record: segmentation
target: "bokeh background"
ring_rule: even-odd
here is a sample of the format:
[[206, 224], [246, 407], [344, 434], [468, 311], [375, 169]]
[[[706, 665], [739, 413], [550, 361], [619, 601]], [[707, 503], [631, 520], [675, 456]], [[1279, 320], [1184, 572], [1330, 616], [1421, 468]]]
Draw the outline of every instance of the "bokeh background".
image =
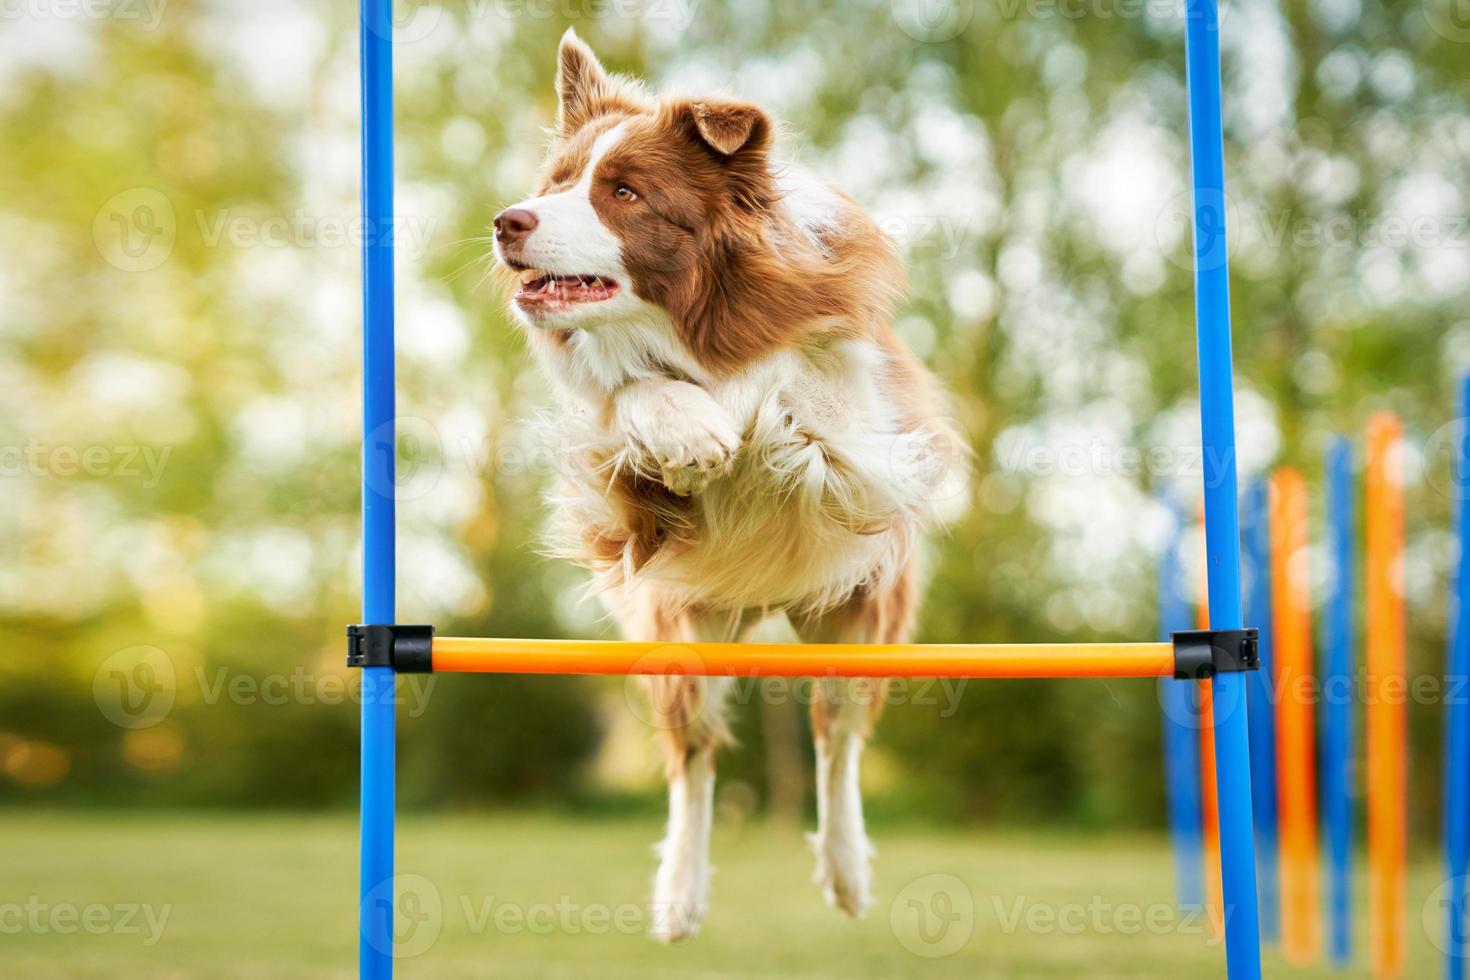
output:
[[[783, 156], [828, 177], [870, 208], [905, 253], [913, 286], [897, 328], [952, 392], [976, 463], [959, 517], [932, 545], [923, 640], [1141, 640], [1157, 633], [1156, 566], [1171, 526], [1166, 498], [1192, 512], [1200, 482], [1188, 214], [1182, 3], [1177, 0], [857, 0], [843, 3], [689, 0], [449, 0], [398, 5], [395, 22], [400, 449], [399, 618], [463, 635], [610, 636], [577, 571], [536, 554], [551, 459], [526, 423], [549, 399], [487, 273], [490, 216], [528, 191], [552, 121], [555, 42], [573, 24], [611, 67], [677, 90], [739, 92], [784, 120]], [[357, 620], [360, 242], [356, 6], [317, 0], [12, 0], [0, 6], [0, 689], [0, 803], [25, 827], [61, 812], [260, 815], [317, 810], [348, 824], [356, 790], [356, 680], [343, 666], [343, 624]], [[1404, 573], [1413, 675], [1437, 675], [1445, 651], [1452, 483], [1444, 427], [1454, 420], [1455, 375], [1470, 364], [1470, 20], [1457, 0], [1225, 0], [1222, 31], [1241, 468], [1247, 478], [1288, 463], [1319, 484], [1326, 441], [1388, 408], [1405, 419], [1409, 538]], [[879, 826], [1156, 835], [1164, 820], [1157, 693], [1148, 683], [978, 683], [913, 689], [886, 715], [864, 775]], [[412, 815], [536, 814], [657, 824], [661, 794], [655, 753], [621, 680], [504, 678], [416, 680], [401, 708], [401, 806]], [[810, 744], [800, 697], [748, 688], [718, 794], [723, 827], [810, 823]], [[1440, 706], [1430, 699], [1410, 710], [1414, 846], [1432, 857], [1438, 831]], [[1302, 562], [1325, 580], [1317, 548]]]

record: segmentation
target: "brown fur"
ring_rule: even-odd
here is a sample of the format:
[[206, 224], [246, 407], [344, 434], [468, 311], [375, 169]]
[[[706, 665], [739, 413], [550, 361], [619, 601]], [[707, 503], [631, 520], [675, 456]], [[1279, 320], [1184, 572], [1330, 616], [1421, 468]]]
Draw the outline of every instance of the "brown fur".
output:
[[[721, 705], [710, 701], [710, 685], [706, 678], [686, 675], [659, 675], [640, 678], [647, 695], [653, 723], [664, 745], [666, 775], [672, 779], [680, 774], [694, 755], [734, 743]], [[701, 613], [651, 589], [646, 589], [619, 604], [616, 611], [623, 632], [628, 638], [651, 642], [690, 643], [702, 638], [697, 623]]]
[[[916, 568], [912, 560], [889, 589], [878, 592], [859, 592], [842, 606], [819, 615], [800, 619], [794, 625], [804, 641], [812, 642], [898, 644], [911, 642], [917, 614], [919, 595], [919, 580]], [[882, 714], [888, 683], [887, 679], [862, 679], [853, 696], [869, 705], [865, 726], [855, 733], [865, 739]], [[830, 705], [824, 696], [824, 687], [819, 684], [814, 686], [810, 712], [814, 737], [824, 740], [831, 735]]]

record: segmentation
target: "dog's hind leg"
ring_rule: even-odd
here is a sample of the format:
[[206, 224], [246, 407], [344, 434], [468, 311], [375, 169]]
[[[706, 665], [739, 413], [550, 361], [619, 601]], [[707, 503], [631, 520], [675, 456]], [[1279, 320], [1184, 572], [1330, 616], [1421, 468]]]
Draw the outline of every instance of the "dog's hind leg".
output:
[[[676, 675], [644, 677], [650, 709], [648, 718], [664, 745], [669, 792], [669, 816], [666, 836], [658, 846], [659, 866], [654, 879], [650, 933], [669, 944], [687, 940], [697, 933], [708, 906], [710, 879], [709, 841], [712, 825], [716, 749], [730, 740], [723, 705], [734, 679]], [[676, 643], [697, 640], [732, 640], [738, 628], [739, 616], [702, 614], [674, 609], [653, 595], [641, 596], [634, 616], [623, 619], [630, 638]]]
[[[814, 880], [820, 885], [827, 903], [853, 917], [861, 916], [872, 900], [872, 846], [866, 834], [859, 780], [859, 765], [862, 749], [883, 706], [886, 682], [872, 678], [826, 678], [814, 680], [811, 713], [817, 760], [818, 831], [811, 837], [817, 860]], [[860, 593], [833, 611], [793, 622], [804, 643], [906, 643], [911, 635], [915, 600], [914, 574], [911, 567], [887, 591]]]

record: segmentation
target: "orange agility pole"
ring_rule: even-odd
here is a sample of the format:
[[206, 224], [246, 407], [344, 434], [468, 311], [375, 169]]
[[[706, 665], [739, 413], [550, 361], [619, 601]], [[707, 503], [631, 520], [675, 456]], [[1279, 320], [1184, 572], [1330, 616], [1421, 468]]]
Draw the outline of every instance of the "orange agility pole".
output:
[[[1224, 936], [1223, 878], [1221, 872], [1220, 853], [1219, 798], [1218, 794], [1213, 685], [1212, 680], [1195, 681], [1199, 708], [1201, 799], [1201, 836], [1204, 861], [1204, 895], [1206, 910], [1214, 938], [1218, 941]], [[1209, 629], [1207, 570], [1202, 560], [1198, 574], [1199, 589], [1196, 604], [1196, 629]]]
[[1368, 675], [1366, 745], [1371, 963], [1374, 976], [1382, 978], [1401, 976], [1404, 967], [1405, 871], [1407, 842], [1405, 701], [1406, 697], [1406, 662], [1402, 570], [1404, 543], [1404, 510], [1402, 465], [1398, 450], [1403, 433], [1399, 420], [1391, 413], [1378, 413], [1369, 420], [1366, 499], [1367, 622], [1365, 655]]
[[1212, 685], [1210, 681], [1196, 681], [1199, 701], [1201, 780], [1202, 847], [1204, 860], [1205, 906], [1214, 939], [1218, 942], [1224, 934], [1223, 882], [1220, 865], [1219, 795], [1216, 782], [1217, 772], [1216, 748], [1214, 735], [1215, 713]]
[[1282, 947], [1289, 962], [1299, 966], [1317, 962], [1321, 951], [1321, 919], [1315, 769], [1316, 765], [1313, 655], [1310, 610], [1310, 572], [1308, 562], [1308, 498], [1306, 484], [1300, 472], [1285, 467], [1272, 475], [1273, 509], [1271, 528], [1275, 684], [1278, 698], [1277, 714], [1281, 924]]
[[434, 637], [432, 641], [432, 669], [437, 672], [552, 674], [678, 674], [756, 677], [773, 676], [1044, 678], [1160, 677], [1174, 674], [1174, 646], [1169, 643], [1029, 644], [921, 644], [863, 645], [776, 643], [699, 643], [677, 644], [652, 642]]

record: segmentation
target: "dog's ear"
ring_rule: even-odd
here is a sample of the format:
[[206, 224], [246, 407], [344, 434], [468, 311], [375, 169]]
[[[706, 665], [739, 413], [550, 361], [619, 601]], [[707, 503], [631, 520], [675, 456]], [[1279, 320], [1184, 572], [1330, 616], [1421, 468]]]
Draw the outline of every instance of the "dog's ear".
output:
[[687, 104], [687, 117], [697, 137], [706, 145], [722, 157], [757, 155], [764, 156], [769, 148], [771, 137], [771, 123], [765, 113], [756, 106], [743, 102], [706, 100]]
[[606, 72], [593, 51], [583, 42], [572, 28], [568, 28], [560, 42], [558, 57], [558, 132], [563, 137], [571, 135], [593, 118], [612, 112], [635, 112], [642, 108], [643, 96], [640, 86], [635, 82]]
[[677, 124], [687, 137], [705, 150], [718, 162], [728, 178], [736, 200], [746, 207], [758, 208], [768, 205], [776, 195], [770, 171], [769, 155], [774, 127], [769, 117], [756, 106], [744, 102], [707, 99], [676, 103], [672, 110]]

